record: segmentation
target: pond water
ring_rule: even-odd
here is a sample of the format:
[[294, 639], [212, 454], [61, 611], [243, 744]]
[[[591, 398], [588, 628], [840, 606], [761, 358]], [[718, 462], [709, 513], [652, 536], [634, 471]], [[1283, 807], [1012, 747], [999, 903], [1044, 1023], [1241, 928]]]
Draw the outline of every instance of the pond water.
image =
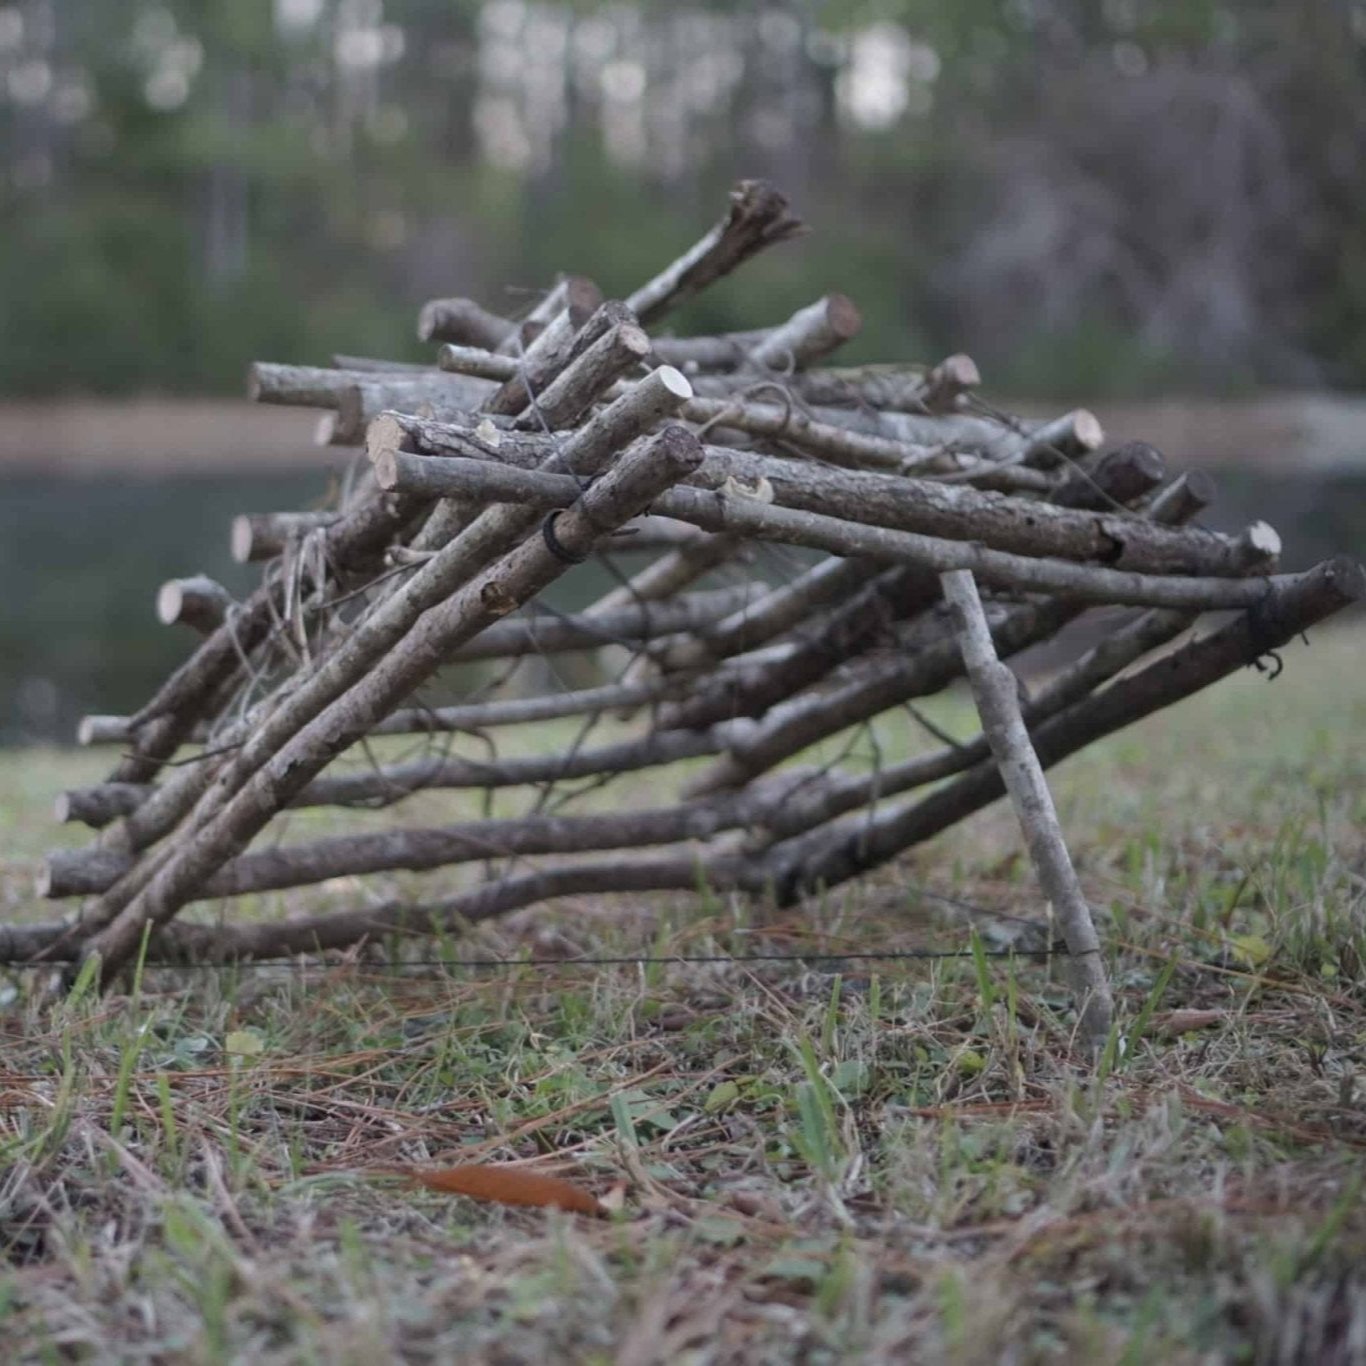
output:
[[[185, 655], [192, 640], [187, 630], [160, 626], [154, 615], [155, 591], [165, 579], [203, 571], [237, 593], [245, 593], [258, 581], [259, 567], [233, 565], [228, 552], [228, 525], [237, 512], [315, 506], [325, 490], [326, 476], [315, 471], [274, 474], [72, 478], [25, 475], [0, 480], [0, 571], [6, 591], [0, 597], [0, 744], [72, 739], [78, 718], [87, 712], [127, 713], [143, 703], [161, 680]], [[1278, 527], [1287, 544], [1286, 567], [1298, 569], [1337, 550], [1361, 554], [1366, 544], [1366, 474], [1299, 478], [1219, 473], [1220, 496], [1209, 525], [1230, 530], [1260, 515]], [[579, 606], [606, 583], [578, 571], [554, 599], [563, 607]]]

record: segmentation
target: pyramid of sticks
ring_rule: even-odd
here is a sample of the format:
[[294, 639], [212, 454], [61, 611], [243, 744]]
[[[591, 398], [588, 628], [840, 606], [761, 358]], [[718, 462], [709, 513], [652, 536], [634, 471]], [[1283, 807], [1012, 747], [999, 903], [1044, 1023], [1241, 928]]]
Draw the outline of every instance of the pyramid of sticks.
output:
[[[888, 862], [1009, 791], [1096, 1027], [1109, 1018], [1101, 956], [1041, 776], [1048, 764], [1273, 652], [1364, 592], [1361, 568], [1341, 557], [1294, 576], [1275, 572], [1280, 540], [1264, 522], [1227, 536], [1194, 524], [1213, 494], [1203, 474], [1169, 475], [1160, 452], [1140, 442], [1109, 450], [1099, 421], [1085, 410], [1037, 423], [998, 413], [977, 396], [978, 369], [962, 354], [933, 365], [834, 366], [829, 357], [860, 330], [856, 304], [834, 293], [772, 326], [731, 335], [673, 336], [661, 327], [673, 309], [803, 226], [771, 185], [740, 183], [721, 222], [624, 301], [605, 301], [590, 280], [567, 275], [515, 322], [459, 297], [428, 302], [417, 325], [436, 363], [417, 365], [338, 355], [333, 369], [257, 363], [248, 382], [254, 400], [323, 408], [320, 440], [365, 448], [331, 510], [242, 516], [231, 527], [235, 558], [264, 565], [260, 586], [241, 602], [204, 576], [163, 585], [156, 609], [201, 636], [191, 654], [135, 716], [86, 718], [81, 740], [121, 747], [108, 782], [62, 795], [58, 815], [101, 831], [92, 847], [52, 855], [41, 881], [47, 897], [85, 899], [71, 920], [3, 931], [0, 957], [79, 961], [96, 953], [106, 982], [141, 951], [152, 961], [258, 958], [323, 951], [391, 935], [441, 932], [559, 896], [709, 887], [793, 902]], [[275, 920], [233, 918], [233, 897], [395, 870], [423, 871], [427, 895], [387, 901], [373, 890], [330, 912]], [[282, 812], [319, 805], [386, 809], [381, 830], [304, 842], [257, 841]], [[1029, 696], [1004, 662], [1097, 608], [1104, 630], [1064, 634], [1078, 643]], [[404, 821], [404, 800], [433, 789], [469, 789], [506, 814], [423, 828]], [[915, 706], [966, 676], [983, 726], [977, 739], [954, 739]], [[926, 744], [859, 746], [894, 712], [918, 718]], [[597, 595], [577, 611], [554, 606], [589, 585]], [[219, 903], [212, 923], [179, 912], [205, 900]]]

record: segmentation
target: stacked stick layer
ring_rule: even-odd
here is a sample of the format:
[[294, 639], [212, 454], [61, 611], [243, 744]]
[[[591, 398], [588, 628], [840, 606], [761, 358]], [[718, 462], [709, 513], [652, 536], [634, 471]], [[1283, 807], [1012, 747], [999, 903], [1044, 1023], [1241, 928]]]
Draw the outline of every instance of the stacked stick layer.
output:
[[[767, 329], [708, 338], [661, 335], [670, 310], [801, 227], [778, 191], [745, 181], [719, 224], [624, 301], [605, 300], [589, 280], [566, 276], [519, 322], [459, 298], [429, 302], [418, 321], [435, 363], [419, 367], [339, 354], [332, 369], [258, 363], [249, 378], [253, 398], [322, 408], [321, 439], [366, 449], [337, 507], [324, 513], [244, 514], [231, 528], [234, 556], [264, 565], [260, 587], [240, 603], [202, 575], [162, 586], [157, 613], [200, 634], [199, 644], [137, 715], [86, 718], [81, 739], [122, 747], [107, 783], [63, 794], [57, 814], [101, 830], [93, 846], [51, 856], [41, 882], [47, 896], [86, 899], [69, 921], [0, 931], [0, 960], [98, 958], [108, 982], [146, 940], [150, 959], [262, 957], [335, 948], [394, 932], [442, 931], [561, 895], [712, 886], [796, 899], [885, 863], [1001, 795], [1001, 781], [984, 738], [883, 755], [877, 766], [799, 763], [814, 744], [851, 736], [963, 677], [962, 651], [942, 599], [940, 575], [967, 570], [982, 587], [994, 650], [1005, 659], [1050, 639], [1091, 608], [1111, 611], [1100, 642], [1075, 653], [1022, 708], [1037, 753], [1045, 765], [1260, 658], [1364, 592], [1361, 568], [1339, 558], [1298, 576], [1275, 573], [1279, 540], [1262, 522], [1230, 537], [1192, 525], [1213, 494], [1200, 475], [1169, 477], [1161, 454], [1142, 443], [1107, 451], [1097, 418], [1083, 410], [1034, 424], [999, 415], [976, 397], [977, 368], [963, 355], [929, 366], [835, 367], [828, 358], [859, 331], [857, 307], [832, 294]], [[428, 872], [429, 895], [265, 922], [179, 920], [190, 903], [397, 870]], [[404, 801], [431, 789], [523, 790], [531, 813], [418, 828]], [[371, 833], [277, 845], [261, 835], [285, 811], [327, 805], [394, 808]], [[596, 661], [597, 677], [536, 692], [517, 687], [522, 662], [569, 651]], [[504, 754], [509, 733], [570, 718], [574, 740], [558, 751]], [[424, 736], [417, 759], [336, 763], [376, 735]], [[552, 611], [540, 596], [559, 579], [613, 583], [581, 611]], [[438, 706], [427, 695], [438, 678], [467, 687], [463, 700]], [[658, 801], [642, 809], [637, 774], [656, 768]], [[1189, 630], [1204, 611], [1234, 612], [1201, 636]]]

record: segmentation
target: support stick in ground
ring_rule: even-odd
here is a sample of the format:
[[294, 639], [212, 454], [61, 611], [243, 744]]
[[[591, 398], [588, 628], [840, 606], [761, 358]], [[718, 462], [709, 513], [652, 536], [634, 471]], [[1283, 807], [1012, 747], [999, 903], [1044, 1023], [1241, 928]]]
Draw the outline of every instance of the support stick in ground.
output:
[[[1366, 597], [1366, 572], [1346, 557], [1337, 557], [1301, 574], [1285, 577], [1256, 609], [1239, 614], [1212, 633], [1191, 640], [1140, 669], [1071, 704], [1032, 730], [1033, 747], [1045, 769], [1097, 740], [1196, 693], [1283, 646], [1317, 622]], [[786, 869], [776, 889], [779, 905], [789, 905], [821, 887], [835, 886], [890, 861], [909, 848], [936, 835], [1005, 794], [1000, 769], [988, 758], [920, 800], [817, 828], [783, 846]]]
[[968, 679], [983, 728], [1025, 836], [1041, 889], [1051, 905], [1068, 948], [1073, 985], [1080, 1009], [1080, 1030], [1083, 1041], [1094, 1051], [1102, 1047], [1111, 1026], [1113, 1004], [1091, 912], [1081, 890], [1063, 837], [1051, 795], [1022, 717], [1015, 674], [998, 659], [977, 587], [970, 571], [953, 571], [942, 576], [945, 597], [951, 611]]

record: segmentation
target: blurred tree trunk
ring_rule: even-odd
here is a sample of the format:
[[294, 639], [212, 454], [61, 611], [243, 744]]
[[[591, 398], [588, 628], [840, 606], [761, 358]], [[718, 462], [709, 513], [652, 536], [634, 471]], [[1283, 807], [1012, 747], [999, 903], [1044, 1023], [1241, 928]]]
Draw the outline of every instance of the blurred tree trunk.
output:
[[251, 128], [252, 102], [252, 77], [248, 68], [236, 67], [227, 73], [223, 82], [221, 114], [225, 145], [205, 176], [202, 222], [202, 255], [204, 274], [211, 287], [218, 289], [237, 283], [245, 276], [248, 264], [249, 222], [249, 190], [247, 177], [241, 163], [241, 151]]

